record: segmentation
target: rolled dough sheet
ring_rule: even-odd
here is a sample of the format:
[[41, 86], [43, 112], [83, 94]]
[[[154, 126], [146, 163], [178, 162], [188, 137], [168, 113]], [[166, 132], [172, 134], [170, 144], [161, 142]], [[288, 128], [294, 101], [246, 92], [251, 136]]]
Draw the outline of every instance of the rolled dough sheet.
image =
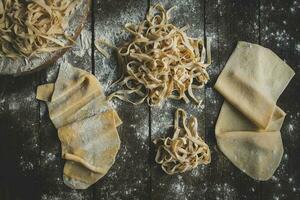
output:
[[225, 101], [221, 109], [217, 122], [215, 132], [218, 145], [221, 150], [234, 165], [251, 177], [258, 180], [267, 180], [272, 176], [279, 165], [283, 154], [283, 147], [280, 130], [285, 117], [285, 112], [276, 105], [277, 100], [293, 76], [295, 72], [274, 53], [268, 49], [258, 45], [245, 42], [239, 42], [236, 48], [219, 77], [215, 85], [215, 89], [219, 91], [224, 97]]
[[105, 96], [101, 85], [93, 75], [83, 70], [67, 65], [61, 67], [56, 82], [39, 86], [37, 90], [37, 98], [47, 102], [50, 117], [54, 125], [58, 130], [58, 134], [62, 147], [62, 158], [67, 160], [64, 169], [64, 180], [65, 184], [74, 189], [85, 189], [96, 182], [105, 175], [113, 164], [118, 151], [120, 147], [120, 141], [117, 128], [122, 122], [116, 111], [109, 106]]

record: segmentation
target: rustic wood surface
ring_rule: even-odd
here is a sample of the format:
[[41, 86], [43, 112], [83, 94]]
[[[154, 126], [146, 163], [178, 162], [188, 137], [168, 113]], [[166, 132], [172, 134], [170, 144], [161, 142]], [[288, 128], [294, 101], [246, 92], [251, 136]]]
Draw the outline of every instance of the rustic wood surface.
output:
[[[179, 26], [190, 24], [189, 35], [203, 37], [212, 41], [213, 62], [209, 70], [211, 79], [208, 85], [197, 95], [204, 100], [203, 106], [198, 107], [174, 101], [167, 101], [159, 108], [150, 108], [146, 105], [133, 106], [115, 99], [112, 103], [119, 113], [124, 122], [119, 131], [122, 144], [115, 163], [107, 175], [96, 184], [87, 190], [81, 191], [71, 190], [62, 183], [62, 171], [64, 162], [60, 157], [61, 151], [57, 133], [49, 118], [45, 104], [34, 99], [37, 85], [55, 81], [60, 64], [68, 63], [94, 73], [102, 84], [107, 94], [116, 89], [110, 85], [120, 74], [114, 53], [107, 59], [97, 52], [92, 44], [99, 38], [107, 40], [117, 46], [129, 39], [122, 27], [126, 22], [137, 22], [143, 19], [150, 4], [158, 3], [158, 0], [94, 0], [89, 18], [75, 46], [53, 65], [42, 71], [20, 77], [0, 76], [0, 200], [58, 200], [147, 199], [162, 200], [166, 199], [179, 200], [199, 199], [212, 200], [216, 199], [225, 200], [255, 199], [262, 200], [280, 199], [295, 200], [300, 199], [300, 85], [300, 0], [258, 0], [250, 1], [234, 0], [160, 0], [167, 8], [175, 5], [179, 8], [173, 12], [173, 23]], [[231, 164], [217, 147], [214, 132], [214, 127], [223, 99], [212, 87], [239, 39], [260, 44], [273, 50], [293, 68], [296, 74], [278, 101], [279, 106], [288, 113], [281, 131], [285, 150], [281, 164], [272, 178], [265, 182], [254, 181]], [[181, 175], [167, 176], [154, 161], [155, 149], [151, 141], [155, 138], [172, 133], [173, 116], [177, 106], [186, 109], [190, 115], [196, 116], [199, 122], [199, 130], [212, 150], [212, 163], [207, 166], [201, 166], [190, 172]]]

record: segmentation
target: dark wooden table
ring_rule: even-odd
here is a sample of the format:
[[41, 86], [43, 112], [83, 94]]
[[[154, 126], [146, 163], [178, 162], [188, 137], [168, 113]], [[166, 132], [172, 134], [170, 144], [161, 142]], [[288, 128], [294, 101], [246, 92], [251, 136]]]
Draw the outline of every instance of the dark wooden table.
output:
[[[185, 105], [181, 102], [168, 101], [160, 108], [150, 108], [146, 105], [135, 106], [116, 100], [113, 103], [125, 123], [119, 128], [122, 145], [114, 165], [107, 175], [88, 190], [82, 191], [71, 190], [64, 185], [62, 179], [62, 171], [64, 162], [60, 157], [61, 152], [56, 130], [49, 119], [45, 104], [35, 100], [35, 90], [38, 85], [55, 80], [59, 66], [67, 62], [91, 72], [102, 82], [107, 93], [111, 92], [110, 83], [118, 77], [119, 71], [114, 56], [108, 59], [100, 55], [92, 45], [95, 39], [104, 38], [117, 45], [125, 41], [128, 36], [121, 27], [127, 22], [136, 22], [143, 19], [150, 4], [157, 2], [156, 0], [94, 0], [91, 13], [77, 45], [53, 65], [42, 71], [21, 77], [0, 77], [0, 200], [40, 199], [44, 200], [149, 199], [162, 200], [166, 199], [179, 200], [192, 199], [223, 200], [258, 199], [262, 200], [281, 199], [300, 200], [300, 29], [300, 0], [240, 0], [236, 1], [224, 0], [161, 0], [168, 8], [176, 4], [178, 8], [174, 13], [174, 23], [181, 26], [190, 24], [189, 35], [211, 38], [212, 44], [213, 63], [209, 70], [211, 81], [199, 95], [204, 99], [204, 106], [198, 109], [193, 105]], [[278, 104], [288, 113], [282, 129], [282, 135], [285, 151], [281, 164], [272, 178], [265, 182], [254, 181], [232, 165], [217, 148], [214, 133], [214, 127], [223, 98], [211, 88], [230, 55], [239, 40], [243, 40], [260, 44], [273, 50], [293, 68], [296, 75], [280, 98]], [[177, 107], [184, 108], [197, 117], [202, 135], [212, 149], [212, 163], [207, 166], [201, 166], [191, 172], [180, 175], [170, 176], [163, 173], [159, 166], [154, 163], [154, 147], [151, 142], [154, 138], [168, 134], [173, 121], [173, 114]]]

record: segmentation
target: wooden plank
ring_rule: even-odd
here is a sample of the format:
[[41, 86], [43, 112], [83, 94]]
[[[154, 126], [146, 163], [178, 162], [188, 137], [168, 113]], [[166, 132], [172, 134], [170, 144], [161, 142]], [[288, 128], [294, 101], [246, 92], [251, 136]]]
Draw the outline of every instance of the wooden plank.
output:
[[[88, 200], [93, 198], [93, 187], [83, 191], [79, 190], [73, 190], [64, 185], [62, 177], [63, 173], [63, 169], [65, 161], [61, 159], [61, 144], [58, 138], [57, 131], [50, 120], [46, 104], [44, 102], [40, 102], [40, 156], [41, 198], [43, 200], [78, 200], [84, 199]], [[87, 71], [92, 72], [92, 52], [91, 48], [92, 40], [92, 20], [90, 16], [80, 35], [76, 41], [77, 45], [75, 45], [60, 59], [53, 65], [44, 70], [39, 73], [41, 79], [40, 84], [55, 82], [58, 72], [60, 66], [69, 63], [76, 67], [78, 67]]]
[[258, 43], [259, 25], [258, 7], [259, 7], [258, 1], [240, 1], [218, 0], [206, 0], [205, 12], [206, 18], [206, 36], [212, 38], [212, 55], [213, 61], [212, 65], [209, 69], [211, 80], [206, 88], [206, 124], [206, 136], [212, 151], [212, 164], [210, 167], [210, 173], [207, 193], [209, 199], [259, 199], [260, 190], [260, 186], [259, 182], [253, 180], [234, 166], [222, 153], [218, 148], [216, 144], [215, 133], [215, 124], [224, 98], [216, 92], [213, 88], [219, 74], [223, 68], [239, 40], [243, 40], [251, 42]]
[[[149, 109], [145, 104], [138, 106], [134, 106], [128, 103], [123, 102], [119, 100], [113, 100], [112, 104], [116, 109], [124, 123], [118, 129], [121, 140], [121, 148], [117, 156], [115, 163], [109, 171], [107, 175], [100, 180], [97, 184], [95, 199], [148, 199], [149, 189], [149, 168], [148, 164], [149, 150]], [[134, 0], [122, 1], [115, 1], [103, 0], [97, 2], [95, 13], [95, 39], [103, 39], [107, 40], [114, 45], [118, 46], [128, 40], [128, 35], [123, 28], [126, 23], [133, 22], [138, 22], [144, 18], [147, 8], [147, 0], [142, 0], [138, 1]], [[95, 74], [102, 84], [107, 95], [116, 90], [116, 88], [110, 88], [111, 83], [120, 76], [119, 69], [121, 68], [117, 65], [115, 53], [111, 57], [107, 59], [103, 57], [97, 50], [95, 53]]]
[[266, 47], [270, 48], [289, 64], [293, 68], [296, 73], [296, 75], [283, 93], [279, 99], [278, 104], [287, 114], [285, 121], [281, 130], [284, 147], [284, 153], [283, 158], [279, 167], [270, 181], [264, 182], [262, 185], [262, 199], [300, 199], [300, 170], [300, 160], [299, 155], [300, 149], [299, 145], [300, 139], [299, 133], [300, 129], [300, 97], [299, 93], [300, 87], [300, 33], [299, 25], [300, 13], [300, 2], [291, 0], [281, 1], [262, 0], [260, 8], [261, 16], [261, 44]]
[[39, 158], [39, 137], [38, 130], [39, 126], [38, 121], [38, 104], [35, 100], [35, 94], [34, 90], [38, 83], [37, 75], [29, 75], [31, 76], [19, 77], [1, 77], [0, 80], [1, 84], [0, 97], [0, 116], [1, 138], [0, 158], [1, 162], [0, 171], [0, 187], [1, 185], [0, 199], [8, 200], [11, 199], [35, 199], [39, 197]]
[[[151, 145], [151, 183], [152, 188], [151, 195], [153, 199], [200, 199], [206, 199], [207, 181], [207, 177], [210, 166], [200, 166], [192, 171], [177, 175], [168, 175], [162, 171], [160, 166], [153, 161], [156, 153], [155, 145]], [[204, 139], [204, 125], [205, 121], [204, 110], [202, 106], [198, 107], [194, 103], [186, 104], [182, 101], [167, 100], [161, 107], [155, 107], [151, 108], [151, 138], [152, 140], [159, 137], [166, 137], [173, 133], [173, 129], [174, 115], [177, 109], [178, 108], [182, 108], [187, 111], [189, 117], [192, 115], [196, 117], [199, 125], [198, 129], [200, 134]], [[196, 37], [204, 37], [204, 1], [192, 0], [188, 1], [174, 0], [176, 1], [161, 0], [163, 1], [152, 0], [150, 4], [154, 4], [160, 2], [164, 5], [166, 9], [170, 8], [173, 6], [178, 6], [172, 13], [172, 21], [176, 26], [181, 27], [189, 24], [190, 28], [187, 32], [189, 36]], [[203, 89], [196, 95], [200, 98], [204, 100], [205, 95]]]
[[[2, 141], [0, 151], [1, 166], [0, 183], [0, 199], [8, 200], [17, 199], [88, 199], [86, 193], [91, 193], [91, 191], [85, 192], [77, 192], [66, 189], [62, 182], [62, 163], [60, 157], [60, 146], [57, 137], [57, 132], [53, 127], [48, 116], [45, 105], [38, 102], [35, 98], [36, 87], [40, 84], [40, 76], [43, 83], [54, 79], [57, 73], [57, 66], [46, 71], [20, 77], [0, 77], [0, 124]], [[77, 62], [82, 64], [86, 60], [87, 68], [91, 68], [91, 52], [88, 54], [81, 55], [83, 48], [90, 48], [91, 40], [88, 46], [73, 48], [73, 52], [66, 55], [73, 63]], [[89, 33], [85, 37], [90, 40], [91, 31], [88, 28], [85, 31]]]

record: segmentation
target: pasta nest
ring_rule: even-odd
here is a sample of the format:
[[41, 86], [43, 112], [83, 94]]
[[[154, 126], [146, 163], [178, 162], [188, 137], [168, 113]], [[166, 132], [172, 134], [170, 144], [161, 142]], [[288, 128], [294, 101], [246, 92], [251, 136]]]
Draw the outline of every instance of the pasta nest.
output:
[[[161, 164], [163, 171], [170, 175], [177, 173], [182, 173], [191, 170], [195, 168], [201, 164], [209, 164], [211, 161], [211, 155], [210, 150], [208, 146], [201, 138], [198, 134], [197, 129], [198, 124], [196, 117], [191, 117], [189, 121], [187, 122], [186, 112], [181, 109], [177, 109], [175, 116], [174, 133], [173, 137], [161, 138], [154, 140], [154, 142], [158, 147], [157, 153], [155, 159], [156, 163]], [[179, 126], [180, 116], [182, 119], [183, 128]]]
[[0, 56], [15, 59], [21, 57], [28, 57], [37, 56], [41, 53], [46, 52], [52, 52], [69, 47], [65, 44], [73, 40], [65, 33], [66, 28], [68, 27], [69, 17], [73, 11], [80, 2], [80, 0], [29, 0], [25, 1], [15, 0], [0, 0]]
[[[150, 7], [145, 20], [139, 24], [126, 24], [125, 29], [133, 35], [133, 40], [118, 48], [118, 59], [123, 69], [123, 75], [118, 83], [126, 88], [113, 93], [111, 96], [136, 104], [142, 103], [145, 99], [151, 105], [160, 105], [166, 98], [179, 99], [183, 99], [187, 104], [191, 99], [200, 104], [201, 101], [194, 95], [193, 89], [201, 88], [209, 81], [209, 76], [206, 69], [211, 63], [210, 54], [210, 50], [206, 51], [203, 40], [198, 38], [192, 38], [187, 36], [186, 31], [188, 27], [179, 28], [169, 22], [171, 9], [167, 11], [163, 8], [161, 4], [157, 4], [154, 6]], [[141, 97], [139, 101], [133, 102], [129, 97], [133, 95]]]

